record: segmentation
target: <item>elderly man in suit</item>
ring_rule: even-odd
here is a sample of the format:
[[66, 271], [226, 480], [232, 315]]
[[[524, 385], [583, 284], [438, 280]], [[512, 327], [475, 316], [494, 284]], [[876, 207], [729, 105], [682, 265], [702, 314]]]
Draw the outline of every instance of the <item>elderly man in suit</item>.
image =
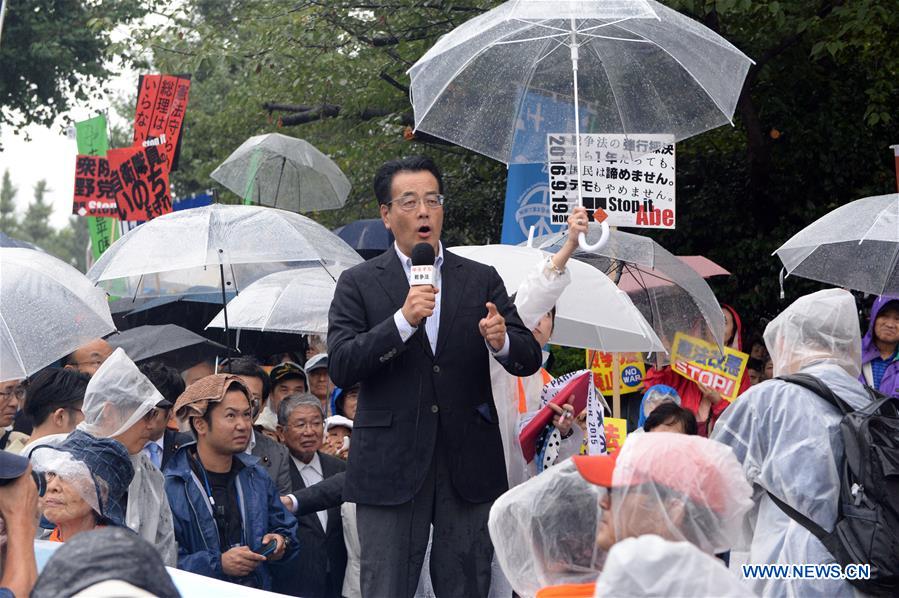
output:
[[[339, 504], [325, 510], [299, 515], [298, 539], [302, 556], [287, 577], [276, 580], [276, 589], [290, 594], [311, 598], [340, 598], [347, 558], [342, 525]], [[293, 490], [302, 497], [302, 490], [313, 486], [345, 470], [346, 466], [342, 460], [321, 452], [324, 434], [324, 411], [318, 398], [311, 394], [290, 395], [280, 403], [278, 414], [278, 430], [290, 453], [290, 471]]]
[[[429, 158], [416, 157], [386, 162], [377, 173], [374, 186], [383, 222], [396, 238], [394, 249], [343, 272], [337, 285], [329, 316], [329, 372], [334, 383], [343, 388], [361, 384], [343, 498], [356, 503], [361, 551], [361, 587], [364, 596], [406, 597], [414, 594], [433, 523], [430, 573], [438, 596], [486, 596], [489, 590], [492, 549], [486, 525], [491, 502], [507, 489], [503, 449], [491, 388], [488, 354], [514, 376], [529, 376], [541, 366], [541, 351], [533, 335], [522, 323], [495, 269], [445, 251], [440, 241], [444, 199], [441, 172]], [[410, 286], [413, 248], [425, 242], [434, 250], [435, 283]]]

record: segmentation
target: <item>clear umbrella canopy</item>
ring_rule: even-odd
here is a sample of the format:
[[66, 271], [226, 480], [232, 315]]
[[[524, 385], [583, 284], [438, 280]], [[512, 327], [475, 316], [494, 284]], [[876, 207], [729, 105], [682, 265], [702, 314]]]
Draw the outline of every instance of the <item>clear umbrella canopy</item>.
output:
[[[610, 279], [586, 264], [572, 261], [567, 265], [572, 271], [571, 282], [558, 300], [555, 324], [551, 342], [564, 346], [626, 352], [663, 351], [662, 343], [626, 293], [618, 289]], [[495, 267], [502, 278], [509, 293], [514, 293], [539, 261], [546, 259], [547, 254], [532, 248], [503, 245], [487, 245], [485, 246], [453, 247], [449, 250], [461, 256]]]
[[506, 163], [546, 161], [545, 139], [515, 140], [527, 96], [551, 97], [569, 108], [561, 109], [553, 132], [571, 134], [578, 128], [581, 133], [670, 133], [678, 141], [730, 122], [751, 60], [720, 36], [697, 22], [652, 0], [621, 0], [600, 2], [587, 0], [511, 0], [445, 34], [409, 71], [416, 128]]
[[[323, 268], [307, 267], [282, 271], [263, 277], [247, 287], [227, 305], [230, 328], [251, 330], [326, 335], [328, 326], [328, 313], [341, 269], [327, 271]], [[224, 313], [220, 312], [206, 327], [224, 328]]]
[[140, 297], [185, 294], [204, 287], [221, 288], [223, 282], [226, 289], [239, 291], [266, 274], [302, 265], [318, 265], [328, 269], [362, 262], [360, 256], [336, 235], [307, 217], [283, 210], [256, 206], [214, 205], [174, 212], [155, 219], [132, 230], [115, 242], [86, 274], [90, 280], [119, 296]]
[[[638, 283], [638, 288], [629, 291], [630, 298], [659, 336], [666, 349], [670, 349], [675, 333], [679, 331], [722, 345], [724, 335], [724, 317], [715, 295], [704, 279], [692, 268], [650, 238], [614, 230], [606, 246], [590, 253], [578, 249], [573, 256], [575, 260], [586, 262], [615, 280], [627, 279]], [[533, 241], [534, 246], [553, 253], [559, 250], [565, 242], [565, 233], [543, 236]], [[591, 222], [588, 237], [598, 236], [598, 226]], [[658, 363], [664, 362], [664, 355], [657, 353]]]
[[90, 340], [104, 336], [115, 330], [105, 293], [96, 287], [78, 270], [43, 252], [21, 248], [0, 248], [0, 381], [24, 378], [70, 353]]
[[878, 295], [899, 293], [899, 193], [860, 199], [844, 205], [826, 214], [800, 231], [775, 251], [789, 274]]
[[275, 133], [251, 137], [242, 144], [220, 165], [209, 176], [244, 199], [260, 205], [275, 207], [296, 212], [305, 212], [340, 208], [344, 205], [352, 185], [341, 170], [331, 159], [305, 140]]

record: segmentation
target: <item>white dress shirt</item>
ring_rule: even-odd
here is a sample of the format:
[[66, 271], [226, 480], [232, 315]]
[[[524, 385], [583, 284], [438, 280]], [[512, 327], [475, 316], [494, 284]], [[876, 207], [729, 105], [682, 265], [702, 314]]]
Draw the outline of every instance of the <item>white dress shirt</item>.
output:
[[[436, 349], [439, 327], [442, 293], [437, 293], [435, 297], [435, 306], [433, 314], [426, 319], [425, 330], [433, 353], [436, 353]], [[400, 308], [394, 315], [394, 320], [401, 338], [405, 344], [418, 328], [407, 321]], [[438, 253], [434, 263], [435, 271], [435, 287], [440, 289], [442, 280], [442, 267], [444, 260], [442, 243], [440, 243]], [[411, 284], [411, 271], [412, 263], [411, 258], [402, 253], [395, 241], [394, 249], [403, 267], [407, 279]], [[498, 351], [494, 350], [489, 343], [485, 342], [491, 354], [498, 359], [505, 359], [509, 353], [509, 337], [506, 333], [503, 347]]]
[[[320, 458], [317, 451], [310, 462], [306, 464], [292, 455], [291, 457], [301, 476], [306, 488], [310, 487], [324, 480]], [[316, 513], [321, 523], [323, 530], [327, 530], [328, 515], [327, 510], [323, 510]], [[291, 496], [296, 504], [295, 497]]]

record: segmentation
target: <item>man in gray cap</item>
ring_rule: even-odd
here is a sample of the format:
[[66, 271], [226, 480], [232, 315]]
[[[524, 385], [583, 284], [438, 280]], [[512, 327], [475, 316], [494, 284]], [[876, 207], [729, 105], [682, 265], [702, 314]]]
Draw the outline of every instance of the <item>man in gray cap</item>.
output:
[[328, 353], [320, 353], [315, 355], [306, 362], [305, 370], [309, 385], [309, 392], [319, 399], [326, 417], [330, 414], [330, 394], [333, 388], [331, 381], [328, 374]]

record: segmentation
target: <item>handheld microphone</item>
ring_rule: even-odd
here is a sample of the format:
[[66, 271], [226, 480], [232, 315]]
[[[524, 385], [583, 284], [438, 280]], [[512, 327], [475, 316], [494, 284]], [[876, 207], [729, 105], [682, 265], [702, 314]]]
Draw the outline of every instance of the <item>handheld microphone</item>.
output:
[[[411, 269], [410, 286], [425, 285], [433, 285], [435, 281], [434, 264], [436, 258], [433, 246], [427, 243], [422, 242], [414, 246], [412, 251], [411, 258], [412, 265]], [[422, 318], [418, 326], [423, 328], [426, 322], [426, 318]]]
[[411, 255], [411, 277], [410, 286], [423, 285], [433, 285], [435, 281], [434, 278], [434, 271], [435, 253], [432, 245], [423, 242], [414, 246]]

